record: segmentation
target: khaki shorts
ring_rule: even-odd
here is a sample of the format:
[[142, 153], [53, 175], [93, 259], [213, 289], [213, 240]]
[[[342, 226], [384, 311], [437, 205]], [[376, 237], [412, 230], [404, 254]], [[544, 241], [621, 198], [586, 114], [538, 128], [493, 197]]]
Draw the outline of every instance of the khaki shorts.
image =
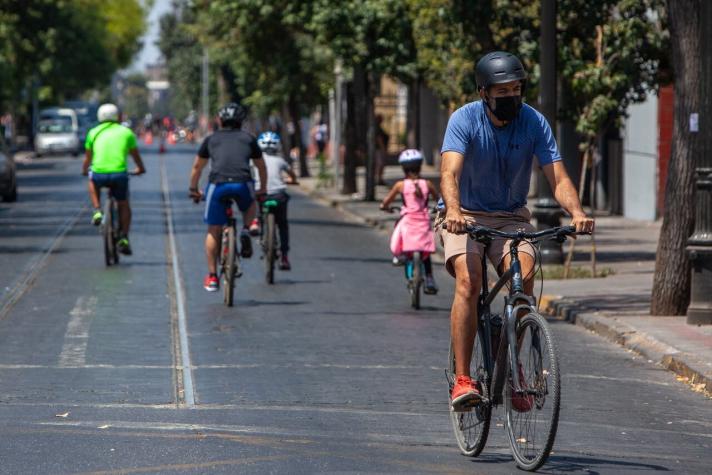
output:
[[[536, 228], [530, 223], [531, 212], [524, 206], [512, 212], [497, 212], [493, 213], [463, 211], [466, 221], [471, 224], [477, 224], [502, 231], [509, 232], [524, 230], [528, 232], [534, 232]], [[451, 233], [441, 227], [444, 220], [444, 213], [441, 212], [436, 221], [444, 251], [447, 271], [454, 277], [455, 273], [452, 258], [462, 254], [476, 254], [480, 260], [485, 251], [485, 245], [471, 238], [466, 234], [459, 234]], [[503, 238], [494, 238], [487, 251], [487, 257], [494, 266], [498, 268], [504, 256], [508, 251], [511, 241]], [[527, 242], [521, 242], [518, 247], [519, 252], [528, 254], [535, 259], [536, 255], [533, 246]]]

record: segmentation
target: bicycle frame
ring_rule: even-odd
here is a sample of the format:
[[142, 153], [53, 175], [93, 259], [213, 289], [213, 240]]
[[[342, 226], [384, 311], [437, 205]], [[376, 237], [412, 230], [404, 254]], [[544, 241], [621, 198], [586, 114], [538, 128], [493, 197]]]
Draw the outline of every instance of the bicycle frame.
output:
[[[524, 293], [524, 280], [522, 276], [521, 263], [518, 254], [518, 246], [521, 240], [513, 240], [510, 246], [509, 254], [511, 258], [510, 266], [498, 279], [491, 291], [489, 289], [486, 256], [482, 256], [482, 286], [478, 306], [478, 314], [479, 324], [483, 326], [485, 336], [482, 342], [484, 351], [484, 364], [491, 381], [494, 381], [490, 394], [493, 404], [502, 404], [502, 392], [506, 378], [506, 352], [509, 351], [509, 357], [513, 387], [518, 394], [523, 392], [519, 378], [516, 330], [517, 314], [524, 308], [535, 309], [535, 299]], [[509, 293], [505, 298], [505, 305], [502, 328], [496, 356], [492, 354], [492, 335], [490, 306], [494, 299], [508, 282], [511, 282]], [[491, 242], [491, 238], [484, 238], [486, 248]], [[517, 304], [520, 300], [525, 303]]]

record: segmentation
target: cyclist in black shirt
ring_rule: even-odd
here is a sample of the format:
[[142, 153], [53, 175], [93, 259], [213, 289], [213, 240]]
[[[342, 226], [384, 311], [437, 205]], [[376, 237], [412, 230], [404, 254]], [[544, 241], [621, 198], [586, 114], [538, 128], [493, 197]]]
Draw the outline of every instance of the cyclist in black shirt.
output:
[[[261, 151], [254, 136], [240, 129], [246, 115], [246, 110], [240, 104], [230, 103], [220, 109], [218, 115], [220, 120], [221, 128], [206, 138], [201, 145], [192, 168], [190, 180], [190, 197], [197, 201], [204, 195], [197, 186], [203, 169], [211, 159], [209, 182], [205, 192], [206, 200], [204, 220], [208, 227], [205, 243], [205, 248], [208, 265], [208, 274], [204, 280], [204, 288], [208, 291], [217, 291], [219, 287], [216, 265], [220, 244], [222, 228], [227, 223], [226, 198], [234, 199], [243, 215], [243, 228], [240, 234], [242, 257], [249, 258], [252, 254], [252, 245], [247, 226], [254, 219], [256, 211], [255, 196], [264, 194], [267, 181], [267, 174]], [[250, 159], [259, 173], [261, 187], [255, 193], [250, 166]]]

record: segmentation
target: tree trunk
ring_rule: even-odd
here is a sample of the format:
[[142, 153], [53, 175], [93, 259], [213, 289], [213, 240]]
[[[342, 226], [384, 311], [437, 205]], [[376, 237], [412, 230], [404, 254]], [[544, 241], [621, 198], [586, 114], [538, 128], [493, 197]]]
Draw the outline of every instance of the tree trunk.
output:
[[699, 38], [699, 23], [700, 0], [668, 0], [668, 7], [674, 76], [674, 119], [672, 145], [666, 189], [664, 216], [658, 246], [651, 302], [651, 315], [685, 315], [690, 299], [691, 264], [686, 253], [686, 243], [694, 228], [695, 200], [694, 174], [695, 158], [701, 151], [700, 134], [689, 132], [688, 125], [690, 114], [699, 110], [700, 51]]
[[420, 78], [413, 79], [408, 87], [408, 98], [407, 119], [407, 123], [406, 127], [407, 131], [407, 148], [420, 149], [421, 145], [420, 134], [420, 88], [421, 82]]
[[376, 201], [375, 193], [376, 153], [376, 130], [375, 109], [374, 105], [376, 82], [377, 80], [375, 74], [369, 73], [366, 77], [366, 101], [365, 106], [366, 131], [366, 143], [365, 192], [364, 201]]
[[300, 121], [300, 116], [298, 104], [293, 96], [290, 96], [288, 103], [289, 112], [294, 128], [295, 146], [298, 150], [298, 155], [300, 170], [300, 177], [309, 177], [310, 175], [304, 145], [302, 141], [302, 133]]
[[345, 86], [346, 102], [346, 114], [344, 140], [345, 149], [343, 177], [343, 184], [341, 193], [350, 195], [357, 192], [356, 173], [356, 154], [357, 140], [355, 114], [354, 112], [355, 106], [354, 80], [350, 80]]

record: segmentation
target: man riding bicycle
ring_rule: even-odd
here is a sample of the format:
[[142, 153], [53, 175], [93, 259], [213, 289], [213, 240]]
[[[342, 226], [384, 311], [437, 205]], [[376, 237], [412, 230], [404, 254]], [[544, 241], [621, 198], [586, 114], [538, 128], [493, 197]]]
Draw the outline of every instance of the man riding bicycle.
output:
[[250, 165], [251, 159], [258, 171], [261, 185], [256, 195], [264, 194], [267, 181], [267, 173], [261, 151], [254, 136], [240, 129], [247, 113], [242, 104], [230, 103], [221, 108], [218, 113], [221, 128], [204, 139], [195, 158], [191, 172], [189, 192], [191, 198], [197, 201], [204, 195], [197, 187], [203, 170], [211, 159], [209, 182], [205, 192], [206, 200], [204, 220], [208, 227], [205, 243], [205, 250], [208, 263], [208, 274], [204, 280], [204, 288], [211, 292], [219, 290], [219, 281], [217, 277], [217, 260], [223, 226], [228, 222], [227, 209], [230, 205], [230, 199], [235, 201], [243, 216], [243, 228], [240, 234], [241, 256], [247, 258], [252, 256], [252, 245], [247, 226], [256, 216], [255, 194]]
[[[464, 234], [467, 224], [475, 223], [504, 231], [534, 231], [526, 204], [535, 154], [559, 204], [569, 213], [578, 232], [593, 232], [594, 222], [583, 211], [577, 192], [565, 169], [549, 124], [539, 112], [522, 101], [527, 75], [518, 57], [505, 52], [492, 52], [481, 58], [476, 65], [476, 82], [481, 100], [469, 103], [456, 110], [450, 118], [442, 145], [441, 188], [444, 213], [440, 221], [447, 227], [441, 231], [447, 270], [456, 280], [455, 293], [451, 311], [451, 336], [456, 365], [456, 381], [451, 394], [452, 410], [461, 411], [480, 400], [480, 395], [470, 376], [470, 364], [477, 328], [477, 302], [482, 281], [481, 258], [485, 251], [484, 245]], [[527, 294], [533, 295], [535, 252], [530, 243], [522, 242], [518, 247]], [[508, 241], [496, 238], [489, 247], [487, 256], [501, 274], [509, 268]]]
[[131, 221], [131, 209], [129, 203], [129, 190], [127, 166], [127, 154], [131, 155], [136, 165], [133, 174], [140, 175], [146, 171], [137, 147], [137, 140], [135, 134], [128, 128], [119, 123], [119, 111], [116, 105], [108, 103], [100, 106], [97, 113], [97, 117], [100, 123], [88, 132], [85, 144], [85, 157], [82, 168], [83, 175], [90, 176], [88, 184], [89, 193], [94, 209], [92, 217], [92, 224], [98, 226], [103, 219], [100, 200], [100, 189], [107, 186], [118, 205], [120, 225], [120, 238], [117, 244], [119, 252], [128, 255], [132, 254], [131, 248], [128, 237]]
[[[265, 198], [276, 201], [277, 205], [274, 211], [275, 221], [279, 232], [280, 250], [280, 270], [291, 270], [291, 265], [288, 258], [289, 248], [289, 227], [287, 214], [290, 195], [286, 192], [287, 184], [297, 184], [297, 177], [290, 165], [280, 154], [281, 140], [277, 133], [269, 131], [261, 133], [257, 140], [259, 146], [262, 151], [268, 177], [266, 188], [267, 194]], [[252, 234], [259, 233], [258, 220], [254, 220], [250, 227]], [[259, 177], [255, 177], [257, 188], [262, 182]], [[283, 174], [289, 176], [289, 182], [285, 182]]]

